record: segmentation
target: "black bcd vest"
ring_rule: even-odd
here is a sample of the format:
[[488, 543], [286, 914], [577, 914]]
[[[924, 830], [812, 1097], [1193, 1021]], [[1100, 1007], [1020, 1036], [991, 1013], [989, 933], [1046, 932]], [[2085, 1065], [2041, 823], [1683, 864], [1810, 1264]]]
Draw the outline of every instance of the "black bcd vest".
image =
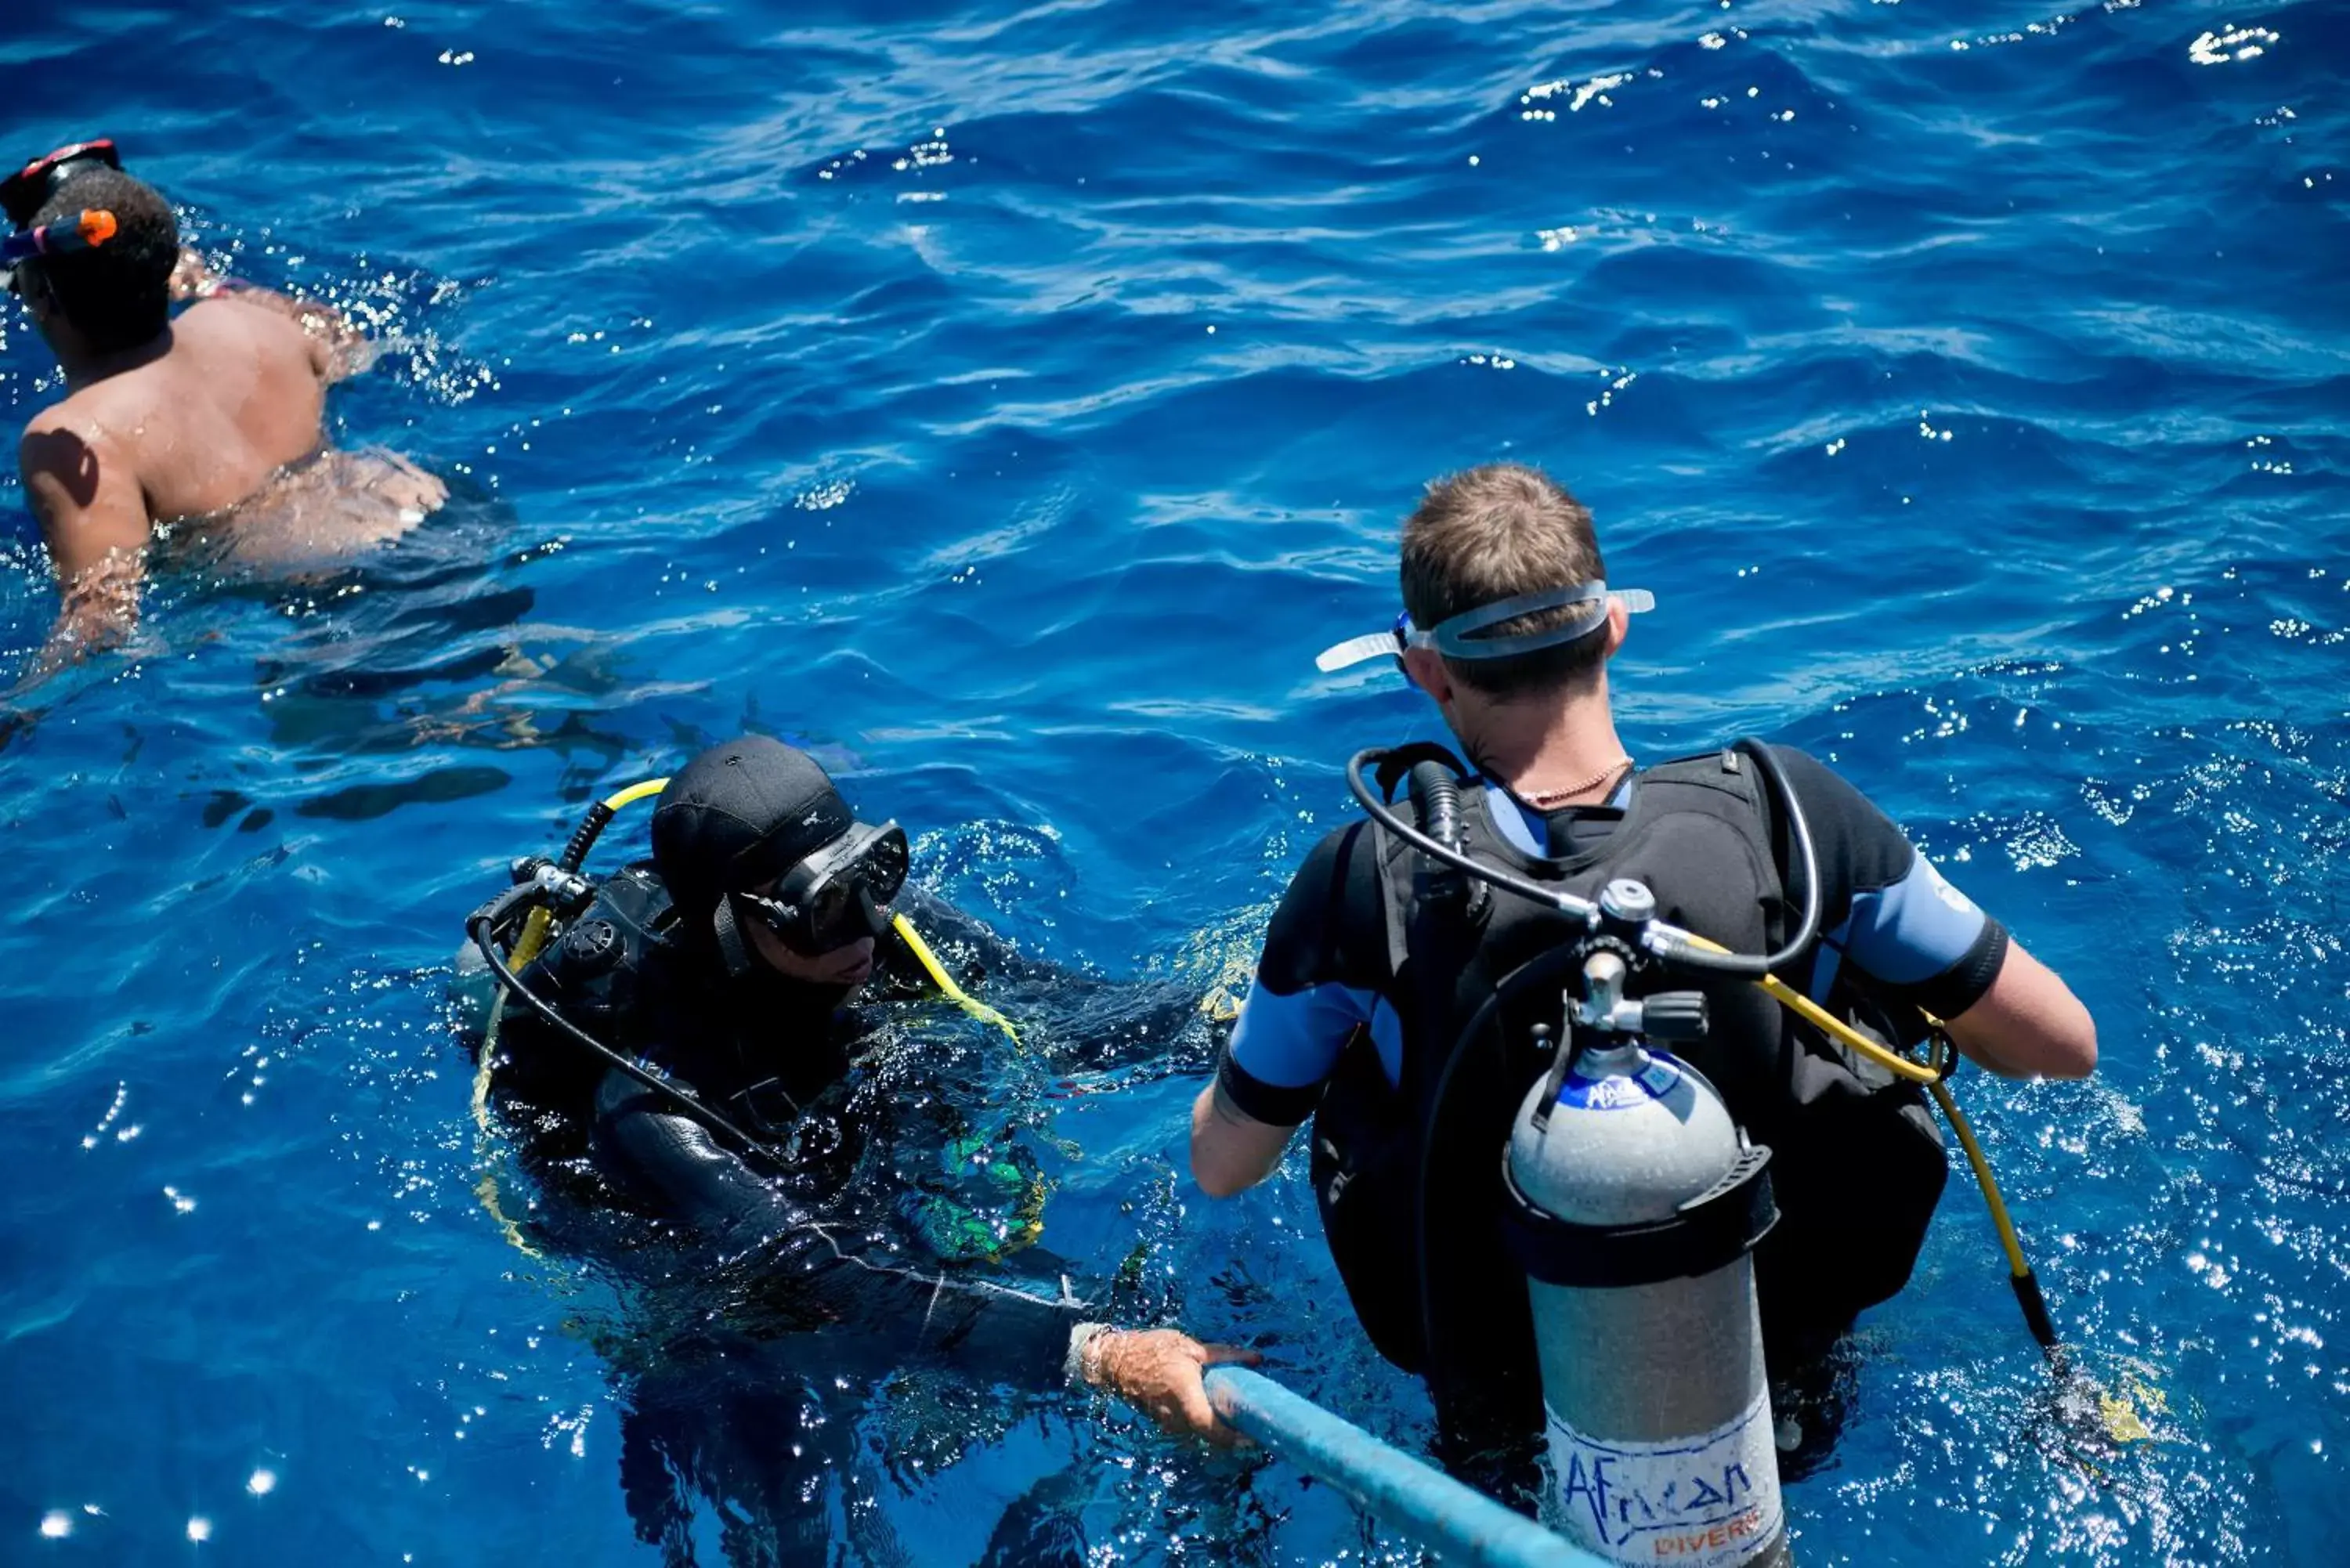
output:
[[[648, 861], [625, 866], [598, 884], [594, 898], [524, 971], [525, 983], [573, 1023], [613, 1050], [647, 1060], [691, 1084], [737, 1126], [759, 1137], [781, 1137], [797, 1124], [800, 1108], [846, 1070], [846, 1053], [830, 1036], [831, 1009], [763, 974], [748, 979], [726, 977], [712, 954], [696, 954], [686, 948], [670, 894]], [[508, 1008], [506, 1029], [521, 1024], [499, 1073], [504, 1087], [544, 1109], [588, 1119], [607, 1065], [515, 1008]], [[802, 1009], [808, 1044], [785, 1059], [743, 1043], [744, 1036], [771, 1031]]]
[[[1493, 889], [1481, 918], [1466, 918], [1448, 877], [1400, 840], [1375, 828], [1390, 999], [1404, 1023], [1400, 1085], [1390, 1087], [1366, 1031], [1347, 1044], [1315, 1117], [1311, 1167], [1326, 1235], [1355, 1308], [1378, 1349], [1395, 1365], [1430, 1375], [1440, 1396], [1468, 1391], [1528, 1417], [1539, 1391], [1526, 1291], [1501, 1241], [1500, 1153], [1524, 1093], [1550, 1064], [1532, 1043], [1535, 1023], [1559, 1031], [1569, 967], [1540, 961], [1582, 936], [1581, 924], [1513, 894]], [[1773, 1147], [1772, 1181], [1783, 1220], [1755, 1252], [1766, 1347], [1775, 1366], [1825, 1347], [1860, 1309], [1893, 1295], [1906, 1283], [1948, 1174], [1939, 1135], [1917, 1090], [1792, 1018], [1751, 981], [1695, 971], [1652, 971], [1637, 977], [1632, 991], [1702, 989], [1711, 1009], [1709, 1037], [1675, 1049], [1710, 1078], [1753, 1141]], [[1748, 954], [1774, 950], [1801, 917], [1783, 887], [1773, 842], [1784, 830], [1750, 758], [1722, 751], [1644, 770], [1627, 809], [1586, 808], [1583, 820], [1620, 816], [1613, 831], [1586, 850], [1559, 858], [1524, 855], [1492, 827], [1482, 788], [1463, 788], [1461, 805], [1467, 850], [1480, 861], [1594, 898], [1609, 879], [1633, 877], [1656, 894], [1659, 918]], [[1490, 1026], [1463, 1040], [1471, 1014], [1513, 974], [1520, 978]], [[1420, 1257], [1419, 1204], [1425, 1177], [1427, 1258]], [[1423, 1316], [1434, 1319], [1438, 1355], [1433, 1366]], [[1879, 1035], [1909, 1033], [1872, 1017]], [[1541, 984], [1523, 984], [1529, 963], [1540, 966]]]
[[[608, 1047], [641, 1054], [649, 1039], [643, 1019], [647, 974], [670, 960], [675, 919], [669, 894], [647, 863], [624, 867], [596, 884], [595, 896], [587, 908], [563, 926], [520, 972], [526, 989]], [[544, 1108], [586, 1116], [607, 1067], [577, 1046], [555, 1037], [547, 1026], [510, 998], [500, 1028], [503, 1043], [498, 1075], [500, 1089]]]

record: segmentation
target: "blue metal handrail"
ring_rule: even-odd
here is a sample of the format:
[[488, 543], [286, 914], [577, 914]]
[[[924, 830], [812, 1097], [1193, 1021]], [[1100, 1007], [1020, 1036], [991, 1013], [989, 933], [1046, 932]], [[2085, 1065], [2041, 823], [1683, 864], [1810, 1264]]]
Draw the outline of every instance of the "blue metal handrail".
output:
[[1599, 1558], [1263, 1376], [1236, 1366], [1222, 1366], [1206, 1372], [1206, 1388], [1218, 1415], [1277, 1455], [1344, 1493], [1367, 1512], [1437, 1552], [1447, 1564], [1488, 1568], [1612, 1568]]

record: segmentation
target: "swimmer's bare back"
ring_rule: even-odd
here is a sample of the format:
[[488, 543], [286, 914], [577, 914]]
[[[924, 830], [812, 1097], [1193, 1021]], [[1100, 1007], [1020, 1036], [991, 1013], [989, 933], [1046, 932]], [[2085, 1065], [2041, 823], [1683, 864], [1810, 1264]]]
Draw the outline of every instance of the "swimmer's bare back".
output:
[[[320, 453], [326, 386], [366, 365], [366, 344], [335, 312], [274, 295], [243, 290], [207, 296], [180, 314], [159, 340], [109, 361], [27, 425], [19, 450], [28, 503], [42, 528], [60, 586], [60, 620], [39, 662], [50, 668], [119, 639], [133, 624], [146, 548], [157, 524], [194, 519], [224, 556], [257, 565], [321, 561], [380, 543], [411, 526], [446, 497], [439, 479], [388, 454]], [[189, 275], [192, 288], [211, 282], [198, 268]]]

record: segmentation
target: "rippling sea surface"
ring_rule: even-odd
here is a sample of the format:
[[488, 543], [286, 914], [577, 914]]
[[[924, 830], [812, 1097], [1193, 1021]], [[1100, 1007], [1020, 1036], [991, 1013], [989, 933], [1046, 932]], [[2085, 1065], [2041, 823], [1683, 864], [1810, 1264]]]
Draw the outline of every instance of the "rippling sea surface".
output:
[[[1805, 1563], [2333, 1563], [2350, 1552], [2350, 1100], [2344, 911], [2350, 605], [2350, 14], [2339, 5], [1902, 4], [974, 4], [295, 5], [17, 7], [0, 33], [11, 151], [106, 131], [237, 272], [341, 302], [387, 345], [376, 371], [336, 394], [338, 439], [412, 453], [462, 493], [454, 514], [373, 564], [286, 583], [163, 572], [138, 648], [44, 687], [0, 755], [9, 918], [2, 925], [0, 1558], [8, 1562], [646, 1563], [620, 1483], [630, 1335], [595, 1277], [511, 1249], [474, 1194], [502, 1157], [477, 1137], [440, 1000], [460, 921], [519, 854], [553, 852], [587, 801], [749, 725], [816, 746], [856, 800], [916, 830], [917, 876], [1057, 961], [1195, 983], [1240, 961], [1304, 847], [1348, 814], [1342, 759], [1436, 722], [1386, 673], [1316, 677], [1312, 654], [1393, 614], [1393, 531], [1430, 475], [1494, 457], [1543, 462], [1595, 507], [1616, 581], [1657, 591], [1617, 670], [1627, 741], [1650, 761], [1754, 731], [1827, 755], [2080, 991], [2101, 1022], [2103, 1067], [2084, 1085], [1962, 1082], [2065, 1330], [2110, 1408], [2053, 1399], [1972, 1190], [1956, 1179], [1910, 1291], [1865, 1319], [1857, 1408], [1834, 1462], [1788, 1492]], [[909, 1377], [827, 1390], [814, 1507], [841, 1563], [1021, 1562], [1073, 1537], [1098, 1562], [1411, 1562], [1415, 1553], [1283, 1466], [1184, 1452], [1107, 1405], [987, 1396], [961, 1425], [922, 1414], [971, 1395]], [[1046, 1235], [1079, 1285], [1268, 1351], [1278, 1376], [1409, 1446], [1427, 1438], [1426, 1401], [1350, 1325], [1297, 1160], [1266, 1192], [1211, 1207], [1182, 1172], [1184, 1109], [1208, 1058], [1187, 1044], [1049, 1085]], [[0, 489], [0, 645], [11, 671], [45, 632], [54, 597], [21, 494]], [[60, 389], [52, 364], [12, 306], [0, 347], [0, 410], [20, 421]], [[712, 1563], [762, 1528], [724, 1472], [679, 1540]], [[642, 849], [640, 814], [608, 835], [603, 863]]]

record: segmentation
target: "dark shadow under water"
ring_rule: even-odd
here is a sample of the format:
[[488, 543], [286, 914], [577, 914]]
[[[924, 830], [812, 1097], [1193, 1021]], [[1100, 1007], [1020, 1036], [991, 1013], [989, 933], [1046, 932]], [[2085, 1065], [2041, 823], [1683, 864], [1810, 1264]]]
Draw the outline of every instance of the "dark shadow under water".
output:
[[[286, 630], [255, 662], [254, 679], [268, 722], [267, 740], [298, 776], [330, 773], [350, 759], [443, 748], [497, 752], [542, 747], [565, 757], [567, 786], [599, 777], [637, 742], [602, 725], [594, 703], [626, 686], [605, 644], [586, 631], [530, 621], [537, 592], [512, 577], [535, 554], [514, 544], [520, 524], [510, 505], [461, 475], [448, 477], [449, 500], [417, 527], [345, 563], [301, 570], [238, 568], [194, 550], [179, 551], [170, 568], [209, 597], [263, 606]], [[495, 792], [512, 781], [506, 770], [490, 763], [451, 763], [327, 786], [276, 805], [248, 803], [238, 791], [215, 792], [203, 817], [213, 827], [249, 806], [238, 826], [249, 831], [286, 805], [298, 816], [356, 822], [382, 816], [406, 805], [451, 803]]]

